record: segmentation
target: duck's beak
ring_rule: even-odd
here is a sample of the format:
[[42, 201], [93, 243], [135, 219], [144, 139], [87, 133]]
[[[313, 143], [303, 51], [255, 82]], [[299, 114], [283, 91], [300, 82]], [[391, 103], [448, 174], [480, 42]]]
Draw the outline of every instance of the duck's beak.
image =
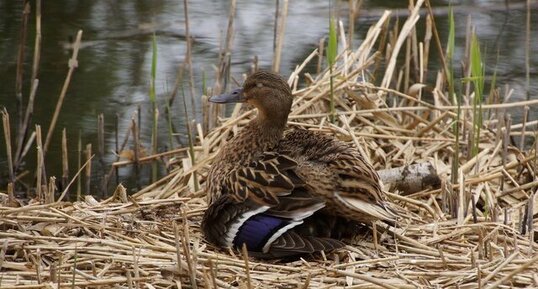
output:
[[230, 93], [213, 96], [209, 97], [209, 101], [215, 103], [234, 103], [243, 102], [247, 101], [243, 93], [243, 88], [239, 88], [232, 90]]

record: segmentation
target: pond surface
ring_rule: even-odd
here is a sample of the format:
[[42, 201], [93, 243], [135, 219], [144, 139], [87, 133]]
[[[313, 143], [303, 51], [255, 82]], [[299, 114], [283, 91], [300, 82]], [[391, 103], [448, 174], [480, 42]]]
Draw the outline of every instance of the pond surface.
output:
[[[36, 97], [34, 123], [41, 124], [46, 132], [68, 70], [67, 61], [71, 54], [69, 45], [79, 29], [83, 30], [83, 46], [79, 53], [79, 66], [72, 79], [46, 160], [49, 175], [60, 176], [60, 132], [65, 126], [68, 134], [72, 175], [77, 157], [76, 143], [80, 132], [83, 145], [90, 142], [97, 148], [97, 114], [104, 113], [107, 151], [114, 151], [114, 121], [118, 115], [120, 135], [124, 135], [134, 114], [140, 106], [142, 114], [142, 142], [150, 146], [150, 111], [149, 94], [152, 52], [152, 35], [155, 30], [158, 51], [156, 87], [159, 104], [163, 104], [173, 88], [179, 65], [183, 63], [186, 49], [184, 11], [183, 1], [173, 0], [117, 1], [96, 0], [92, 1], [54, 0], [43, 5], [42, 48], [39, 76], [40, 82]], [[486, 73], [491, 76], [497, 68], [497, 81], [500, 86], [509, 85], [514, 91], [512, 100], [527, 99], [525, 71], [525, 9], [521, 1], [510, 1], [511, 8], [506, 10], [504, 0], [476, 1], [452, 1], [456, 13], [457, 57], [461, 58], [464, 50], [467, 16], [471, 17], [485, 52]], [[190, 31], [194, 38], [193, 55], [196, 103], [193, 108], [187, 100], [190, 117], [199, 117], [202, 81], [212, 86], [220, 49], [224, 40], [228, 21], [229, 1], [207, 0], [189, 2]], [[249, 70], [255, 55], [261, 68], [270, 68], [273, 55], [273, 33], [275, 1], [251, 0], [238, 0], [232, 54], [232, 74], [236, 79]], [[280, 72], [286, 75], [318, 46], [319, 40], [328, 33], [329, 1], [290, 0]], [[0, 1], [0, 107], [4, 105], [11, 114], [12, 122], [16, 119], [15, 85], [17, 56], [23, 1]], [[354, 47], [358, 45], [368, 29], [386, 9], [396, 9], [393, 18], [406, 19], [405, 1], [370, 1], [364, 2], [355, 26]], [[528, 94], [532, 99], [538, 96], [538, 41], [537, 8], [534, 4], [531, 34], [531, 78]], [[32, 11], [29, 21], [28, 40], [26, 44], [24, 98], [28, 98], [35, 29], [35, 16]], [[437, 25], [442, 41], [446, 42], [448, 1], [431, 1], [436, 9]], [[182, 101], [177, 101], [173, 108], [173, 120], [178, 130], [184, 132], [185, 119]], [[5, 176], [5, 149], [3, 141], [0, 145], [0, 176]], [[167, 149], [168, 144], [163, 112], [161, 146], [161, 150]], [[340, 8], [343, 22], [347, 22], [347, 2], [334, 2]], [[436, 71], [436, 62], [433, 56], [428, 70]], [[535, 107], [530, 113], [530, 120], [536, 119], [538, 112]], [[116, 158], [109, 152], [106, 162], [111, 162]], [[120, 173], [127, 177], [131, 172], [126, 168]]]

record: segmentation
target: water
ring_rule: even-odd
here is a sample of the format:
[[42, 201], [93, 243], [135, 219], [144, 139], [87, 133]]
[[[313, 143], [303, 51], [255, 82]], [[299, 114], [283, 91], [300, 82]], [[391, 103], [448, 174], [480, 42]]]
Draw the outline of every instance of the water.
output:
[[[57, 125], [46, 163], [49, 175], [60, 176], [60, 132], [65, 126], [69, 139], [71, 174], [73, 174], [77, 155], [76, 142], [80, 132], [83, 144], [92, 143], [95, 151], [97, 146], [97, 114], [104, 113], [108, 152], [114, 149], [114, 119], [118, 116], [122, 136], [129, 126], [133, 114], [140, 106], [142, 113], [142, 142], [149, 148], [150, 138], [149, 90], [152, 48], [152, 32], [156, 32], [158, 53], [156, 90], [161, 105], [171, 92], [179, 65], [184, 61], [185, 50], [183, 2], [178, 0], [114, 1], [79, 1], [57, 0], [48, 2], [43, 6], [42, 49], [39, 76], [40, 81], [33, 120], [47, 130], [68, 69], [67, 61], [71, 54], [68, 45], [79, 29], [83, 29], [83, 47], [79, 54], [79, 64], [69, 88]], [[456, 12], [457, 26], [457, 59], [462, 57], [464, 48], [467, 16], [471, 16], [486, 54], [487, 74], [491, 76], [496, 66], [499, 86], [507, 84], [514, 89], [513, 100], [526, 99], [525, 58], [525, 9], [503, 10], [505, 1], [453, 1]], [[232, 74], [239, 80], [240, 74], [249, 70], [253, 56], [258, 56], [260, 68], [270, 68], [273, 55], [274, 1], [250, 0], [238, 0], [232, 58]], [[193, 55], [197, 96], [201, 94], [202, 75], [207, 76], [207, 83], [212, 85], [220, 46], [225, 36], [229, 6], [228, 1], [208, 0], [189, 2], [190, 32], [194, 36]], [[294, 0], [290, 2], [280, 71], [286, 75], [317, 46], [320, 38], [327, 34], [329, 1]], [[16, 118], [15, 93], [16, 59], [23, 1], [0, 1], [0, 106], [5, 106], [11, 114], [12, 122]], [[403, 9], [405, 1], [372, 1], [365, 1], [355, 26], [354, 45], [358, 45], [369, 27], [385, 9]], [[538, 26], [533, 18], [532, 32], [531, 76], [529, 96], [534, 99], [538, 93], [538, 58], [534, 55], [538, 46]], [[28, 95], [35, 29], [33, 13], [29, 19], [29, 30], [25, 61], [25, 78], [23, 94], [26, 100]], [[436, 19], [442, 42], [446, 42], [447, 22], [447, 1], [433, 1], [433, 7], [439, 7]], [[184, 131], [184, 115], [181, 101], [176, 101], [173, 111], [173, 120], [179, 130]], [[168, 149], [163, 110], [161, 106], [162, 125], [161, 150]], [[3, 142], [0, 146], [0, 176], [5, 176], [5, 150]], [[188, 100], [189, 114], [199, 116], [199, 101], [193, 109]], [[528, 119], [535, 120], [538, 113], [537, 108], [532, 108]], [[431, 56], [430, 72], [437, 70], [435, 58]], [[132, 173], [129, 168], [120, 172], [125, 179]], [[26, 167], [33, 168], [35, 162], [31, 156]], [[340, 2], [340, 9], [345, 10], [348, 2]], [[406, 16], [399, 10], [394, 13], [402, 19]], [[109, 153], [106, 162], [114, 161], [114, 155]], [[538, 11], [535, 4], [532, 12], [535, 18]], [[511, 5], [519, 5], [520, 1], [510, 1]], [[347, 12], [343, 10], [342, 14], [344, 22]], [[431, 50], [435, 53], [436, 48], [432, 43]], [[496, 53], [497, 46], [499, 50], [498, 61]], [[97, 165], [95, 170], [104, 170]], [[516, 116], [522, 112], [514, 111]]]

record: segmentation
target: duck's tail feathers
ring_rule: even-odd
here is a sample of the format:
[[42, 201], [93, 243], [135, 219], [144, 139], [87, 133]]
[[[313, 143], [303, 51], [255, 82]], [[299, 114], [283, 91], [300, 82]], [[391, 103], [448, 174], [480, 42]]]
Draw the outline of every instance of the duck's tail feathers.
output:
[[267, 252], [259, 254], [255, 252], [249, 253], [252, 255], [259, 258], [283, 258], [313, 253], [322, 251], [329, 252], [344, 247], [344, 243], [335, 239], [300, 235], [292, 230], [285, 232], [273, 242], [269, 245]]
[[364, 218], [373, 220], [377, 219], [382, 221], [395, 222], [398, 216], [395, 210], [391, 208], [389, 204], [385, 202], [372, 203], [367, 201], [356, 198], [344, 196], [337, 193], [335, 195], [340, 202], [355, 211], [361, 214], [364, 214]]

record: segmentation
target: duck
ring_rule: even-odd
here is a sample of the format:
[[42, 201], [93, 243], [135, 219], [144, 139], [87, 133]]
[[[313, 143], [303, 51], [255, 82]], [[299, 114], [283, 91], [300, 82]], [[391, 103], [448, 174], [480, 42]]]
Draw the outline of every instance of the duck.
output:
[[218, 247], [240, 249], [245, 245], [250, 256], [262, 258], [285, 258], [310, 254], [322, 251], [328, 252], [345, 247], [344, 238], [352, 237], [358, 228], [376, 221], [394, 222], [397, 216], [388, 201], [378, 174], [355, 147], [329, 135], [304, 129], [287, 127], [287, 120], [292, 108], [293, 96], [290, 86], [280, 75], [269, 71], [257, 71], [246, 78], [242, 86], [227, 93], [210, 97], [209, 101], [215, 103], [247, 103], [257, 109], [257, 115], [216, 153], [206, 180], [206, 187], [208, 206], [202, 218], [201, 229], [207, 241]]

